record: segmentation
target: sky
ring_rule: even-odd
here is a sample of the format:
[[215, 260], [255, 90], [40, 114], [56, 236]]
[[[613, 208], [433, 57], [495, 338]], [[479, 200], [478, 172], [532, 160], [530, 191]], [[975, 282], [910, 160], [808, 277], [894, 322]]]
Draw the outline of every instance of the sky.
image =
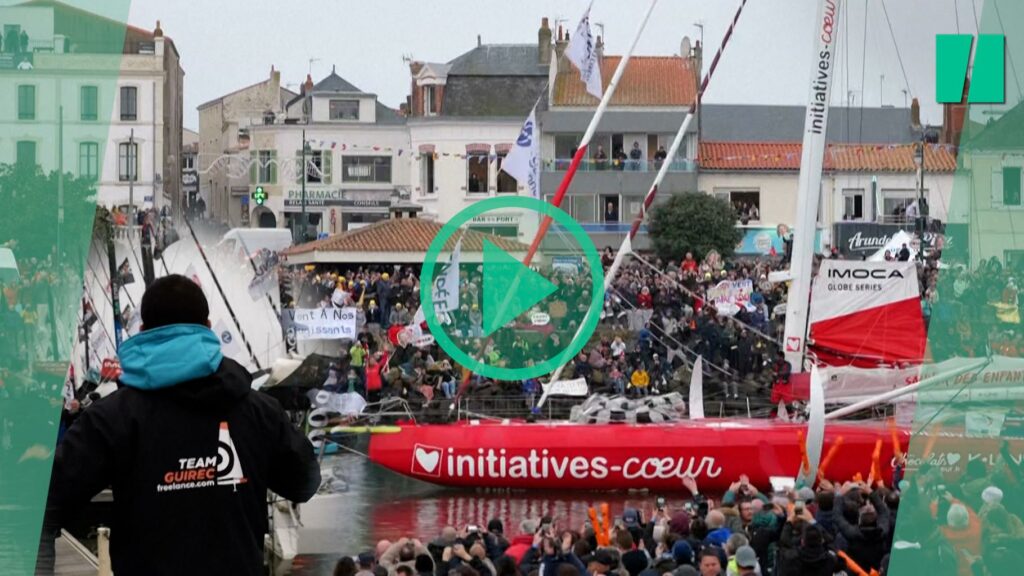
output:
[[[282, 71], [282, 82], [295, 90], [310, 70], [316, 82], [336, 67], [338, 74], [389, 106], [397, 107], [409, 93], [410, 77], [404, 57], [428, 61], [448, 61], [476, 46], [478, 34], [484, 43], [535, 43], [542, 16], [573, 30], [589, 0], [540, 1], [442, 0], [431, 2], [404, 0], [291, 0], [285, 3], [262, 0], [175, 0], [131, 0], [129, 23], [151, 30], [159, 19], [166, 34], [175, 39], [185, 72], [185, 127], [198, 127], [197, 105], [267, 78], [272, 64]], [[925, 123], [941, 124], [941, 107], [935, 103], [934, 35], [938, 33], [976, 33], [975, 12], [980, 19], [985, 0], [850, 0], [841, 3], [833, 104], [901, 105], [918, 96]], [[748, 0], [704, 101], [719, 103], [806, 104], [810, 74], [816, 0]], [[698, 40], [702, 33], [695, 24], [703, 23], [706, 71], [740, 0], [660, 0], [637, 46], [636, 55], [677, 55], [683, 36]], [[603, 25], [607, 54], [622, 54], [631, 42], [650, 0], [594, 0], [592, 22]], [[1002, 8], [1019, 2], [999, 0]]]

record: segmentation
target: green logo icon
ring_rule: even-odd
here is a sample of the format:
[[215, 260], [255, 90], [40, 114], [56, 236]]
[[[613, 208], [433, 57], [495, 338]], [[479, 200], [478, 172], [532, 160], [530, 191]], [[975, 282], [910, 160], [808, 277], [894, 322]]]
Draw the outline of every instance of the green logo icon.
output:
[[[978, 36], [968, 96], [968, 103], [1003, 103], [1005, 99], [1005, 36], [995, 34], [982, 34]], [[971, 35], [955, 34], [936, 34], [936, 94], [938, 103], [958, 103], [962, 101], [963, 91], [969, 68], [971, 47], [974, 39]]]
[[268, 198], [268, 195], [262, 186], [257, 186], [255, 190], [252, 195], [252, 197], [256, 204], [260, 206], [264, 205], [264, 204]]
[[[487, 337], [506, 325], [555, 292], [559, 288], [538, 273], [527, 267], [488, 240], [484, 238], [483, 259], [483, 336]], [[513, 302], [504, 303], [509, 295], [508, 288], [516, 284], [517, 299]]]
[[[598, 252], [581, 226], [564, 211], [538, 199], [514, 196], [482, 200], [461, 211], [444, 226], [432, 242], [425, 257], [421, 275], [420, 294], [425, 320], [436, 341], [456, 362], [478, 374], [500, 380], [522, 380], [546, 374], [571, 361], [587, 343], [597, 326], [604, 301], [604, 275]], [[439, 317], [432, 296], [433, 280], [442, 274], [446, 259], [438, 262], [450, 241], [462, 234], [461, 227], [485, 212], [511, 208], [535, 212], [553, 219], [558, 230], [548, 236], [553, 240], [571, 240], [571, 246], [556, 246], [560, 256], [567, 252], [579, 254], [578, 266], [555, 269], [542, 263], [545, 259], [538, 255], [530, 268], [487, 238], [476, 244], [476, 250], [482, 250], [482, 264], [460, 263], [460, 307]]]

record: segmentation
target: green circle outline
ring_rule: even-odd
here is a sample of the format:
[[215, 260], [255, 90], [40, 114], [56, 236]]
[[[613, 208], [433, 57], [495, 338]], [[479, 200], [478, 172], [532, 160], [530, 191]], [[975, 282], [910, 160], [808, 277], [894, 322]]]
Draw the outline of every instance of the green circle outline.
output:
[[[426, 322], [437, 343], [458, 363], [473, 372], [498, 380], [514, 381], [538, 377], [551, 372], [570, 361], [587, 343], [598, 325], [604, 298], [604, 271], [597, 249], [581, 225], [567, 213], [558, 207], [535, 198], [522, 196], [488, 198], [475, 203], [459, 212], [445, 224], [432, 241], [424, 258], [420, 286], [420, 300]], [[434, 270], [446, 242], [464, 224], [480, 214], [501, 208], [520, 208], [550, 216], [559, 224], [568, 230], [573, 239], [581, 246], [588, 262], [592, 284], [592, 297], [585, 323], [563, 351], [531, 367], [505, 368], [489, 365], [465, 353], [445, 332], [437, 319], [432, 300], [432, 290]]]

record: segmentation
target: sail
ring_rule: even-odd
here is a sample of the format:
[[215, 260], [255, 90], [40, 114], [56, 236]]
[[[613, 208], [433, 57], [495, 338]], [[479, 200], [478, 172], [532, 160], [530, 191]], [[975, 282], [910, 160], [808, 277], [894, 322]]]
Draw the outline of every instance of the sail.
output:
[[219, 431], [218, 446], [217, 485], [237, 485], [246, 482], [238, 453], [232, 440], [227, 422], [221, 422]]
[[818, 8], [814, 32], [814, 53], [805, 121], [798, 189], [797, 208], [791, 263], [793, 281], [789, 293], [784, 338], [785, 357], [796, 371], [802, 371], [808, 327], [808, 306], [811, 284], [811, 269], [820, 197], [821, 179], [826, 141], [831, 88], [834, 72], [834, 53], [838, 32], [839, 0], [817, 0]]
[[924, 356], [926, 335], [920, 303], [920, 290], [915, 262], [884, 262], [824, 260], [815, 281], [810, 315], [812, 348], [820, 360], [830, 365], [849, 364], [874, 367], [879, 364], [908, 363], [919, 364]]

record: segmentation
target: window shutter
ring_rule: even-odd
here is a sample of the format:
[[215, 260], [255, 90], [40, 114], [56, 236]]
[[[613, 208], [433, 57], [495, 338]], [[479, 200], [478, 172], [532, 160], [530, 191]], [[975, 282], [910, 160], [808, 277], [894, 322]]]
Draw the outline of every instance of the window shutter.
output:
[[992, 208], [997, 208], [1002, 206], [1003, 202], [1003, 177], [1002, 166], [998, 166], [992, 169], [991, 190], [991, 204]]
[[332, 184], [332, 151], [328, 150], [321, 151], [322, 157], [322, 170], [323, 174], [322, 181], [323, 184]]
[[259, 162], [259, 158], [258, 153], [255, 149], [250, 152], [251, 157], [250, 168], [250, 183], [255, 186], [258, 182]]
[[277, 151], [272, 149], [269, 153], [271, 162], [269, 170], [270, 182], [268, 182], [272, 185], [276, 185], [277, 183], [278, 166], [277, 165]]

